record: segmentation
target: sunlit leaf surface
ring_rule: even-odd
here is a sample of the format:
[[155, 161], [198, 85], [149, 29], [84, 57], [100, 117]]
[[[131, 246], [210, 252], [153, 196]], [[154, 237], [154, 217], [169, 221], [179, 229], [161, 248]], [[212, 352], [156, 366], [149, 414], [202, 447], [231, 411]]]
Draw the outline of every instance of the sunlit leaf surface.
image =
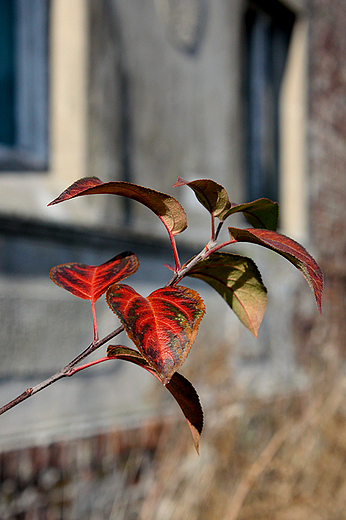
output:
[[146, 299], [129, 286], [122, 284], [115, 284], [108, 289], [106, 297], [110, 308], [117, 314], [129, 336], [146, 359], [158, 374], [163, 384], [167, 384], [176, 370], [180, 367], [185, 360], [196, 337], [200, 322], [205, 312], [205, 307], [203, 301], [197, 292], [191, 289], [179, 286], [161, 288], [153, 292]]
[[187, 226], [187, 221], [185, 211], [178, 201], [173, 197], [167, 194], [135, 184], [123, 181], [117, 181], [103, 182], [96, 177], [87, 177], [78, 180], [61, 193], [58, 197], [48, 204], [49, 206], [54, 205], [72, 198], [84, 195], [101, 194], [110, 194], [122, 196], [138, 201], [153, 211], [162, 221], [168, 230], [174, 235], [178, 234], [185, 230]]
[[58, 285], [80, 298], [90, 300], [94, 302], [104, 293], [110, 285], [119, 281], [123, 280], [137, 271], [139, 264], [136, 255], [130, 252], [125, 252], [120, 254], [108, 261], [98, 266], [81, 264], [82, 263], [70, 263], [58, 265], [50, 270], [50, 278]]

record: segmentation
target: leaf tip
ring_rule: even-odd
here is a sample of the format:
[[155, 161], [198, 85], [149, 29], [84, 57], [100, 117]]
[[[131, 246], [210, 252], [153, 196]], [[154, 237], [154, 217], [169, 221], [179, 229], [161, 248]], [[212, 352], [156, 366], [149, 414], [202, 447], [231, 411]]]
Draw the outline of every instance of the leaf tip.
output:
[[69, 199], [77, 196], [89, 189], [104, 183], [97, 177], [93, 176], [91, 177], [84, 177], [78, 180], [73, 183], [67, 188], [57, 197], [46, 206], [52, 206]]
[[188, 182], [184, 180], [184, 179], [179, 176], [177, 176], [177, 180], [175, 184], [174, 183], [173, 187], [179, 187], [184, 185]]

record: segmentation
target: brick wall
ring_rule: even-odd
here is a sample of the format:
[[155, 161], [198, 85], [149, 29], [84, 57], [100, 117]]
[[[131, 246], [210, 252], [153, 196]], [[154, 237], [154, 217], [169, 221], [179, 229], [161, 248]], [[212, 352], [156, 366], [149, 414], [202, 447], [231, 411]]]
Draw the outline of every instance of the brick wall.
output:
[[325, 290], [323, 302], [323, 318], [319, 320], [320, 338], [316, 340], [323, 346], [333, 345], [344, 351], [346, 300], [345, 296], [346, 280], [346, 229], [345, 225], [346, 209], [346, 88], [346, 3], [338, 0], [310, 0], [310, 68], [309, 72], [310, 86], [310, 142], [311, 208], [311, 234], [313, 243], [325, 274]]
[[153, 459], [160, 435], [164, 427], [163, 423], [146, 421], [142, 424], [141, 428], [105, 433], [87, 438], [68, 440], [43, 446], [36, 446], [0, 453], [0, 520], [77, 520], [121, 518], [137, 518], [140, 501], [148, 492], [151, 480], [146, 477], [151, 469]]

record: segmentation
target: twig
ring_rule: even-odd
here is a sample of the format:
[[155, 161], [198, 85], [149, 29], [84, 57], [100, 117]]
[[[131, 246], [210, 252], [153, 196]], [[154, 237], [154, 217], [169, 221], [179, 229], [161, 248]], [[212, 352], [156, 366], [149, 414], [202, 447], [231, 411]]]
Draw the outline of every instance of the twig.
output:
[[55, 382], [65, 377], [69, 377], [74, 374], [73, 367], [97, 349], [105, 344], [123, 331], [125, 327], [121, 326], [100, 340], [94, 341], [80, 354], [63, 368], [47, 379], [31, 388], [28, 389], [11, 401], [0, 408], [0, 415], [22, 402], [28, 398], [54, 383]]
[[[65, 377], [70, 377], [75, 374], [78, 370], [72, 370], [78, 363], [82, 361], [94, 351], [112, 339], [125, 329], [121, 326], [100, 340], [98, 340], [98, 332], [96, 322], [96, 318], [94, 305], [92, 303], [92, 309], [94, 329], [94, 340], [85, 350], [63, 368], [47, 379], [31, 388], [26, 389], [24, 392], [0, 408], [0, 415], [57, 381]], [[164, 223], [168, 230], [174, 255], [176, 271], [171, 279], [166, 285], [166, 287], [174, 285], [184, 277], [200, 261], [207, 258], [211, 253], [221, 248], [236, 242], [235, 240], [228, 241], [221, 244], [217, 245], [213, 237], [208, 244], [201, 251], [186, 264], [181, 267], [174, 237], [172, 233]], [[221, 229], [222, 223], [220, 221], [215, 236], [216, 239]]]

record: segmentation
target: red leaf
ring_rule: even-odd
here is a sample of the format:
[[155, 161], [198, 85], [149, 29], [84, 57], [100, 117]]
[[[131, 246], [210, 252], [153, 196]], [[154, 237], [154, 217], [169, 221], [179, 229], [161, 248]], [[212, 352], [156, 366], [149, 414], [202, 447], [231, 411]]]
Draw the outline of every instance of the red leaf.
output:
[[314, 293], [317, 306], [321, 313], [321, 302], [323, 287], [323, 272], [312, 256], [300, 244], [286, 236], [269, 230], [261, 229], [241, 229], [229, 227], [229, 231], [231, 238], [239, 242], [249, 242], [261, 245], [275, 251], [283, 256], [301, 271]]
[[[199, 440], [203, 427], [203, 413], [198, 395], [192, 384], [180, 374], [175, 372], [166, 387], [175, 399], [180, 407], [189, 424], [197, 452], [199, 451]], [[110, 345], [107, 349], [107, 357], [129, 361], [142, 367], [147, 370], [160, 380], [160, 378], [155, 370], [149, 364], [140, 352], [124, 346], [114, 346]]]
[[139, 264], [136, 255], [130, 252], [125, 252], [118, 255], [100, 266], [87, 265], [79, 263], [71, 263], [59, 265], [50, 269], [50, 278], [58, 285], [80, 298], [90, 300], [94, 302], [104, 293], [111, 284], [123, 280], [137, 271]]
[[96, 194], [110, 194], [123, 196], [137, 201], [148, 207], [162, 220], [168, 231], [174, 235], [178, 234], [185, 230], [187, 226], [187, 221], [185, 211], [177, 200], [170, 195], [138, 185], [123, 181], [112, 181], [104, 183], [96, 177], [87, 177], [78, 180], [70, 186], [47, 206], [54, 205], [78, 196]]
[[123, 284], [115, 284], [108, 289], [106, 298], [111, 309], [117, 314], [129, 336], [151, 366], [158, 374], [163, 384], [167, 384], [176, 370], [183, 364], [196, 337], [199, 325], [205, 311], [205, 307], [203, 301], [197, 292], [191, 289], [179, 286], [161, 288], [155, 291], [145, 299], [132, 288]]

